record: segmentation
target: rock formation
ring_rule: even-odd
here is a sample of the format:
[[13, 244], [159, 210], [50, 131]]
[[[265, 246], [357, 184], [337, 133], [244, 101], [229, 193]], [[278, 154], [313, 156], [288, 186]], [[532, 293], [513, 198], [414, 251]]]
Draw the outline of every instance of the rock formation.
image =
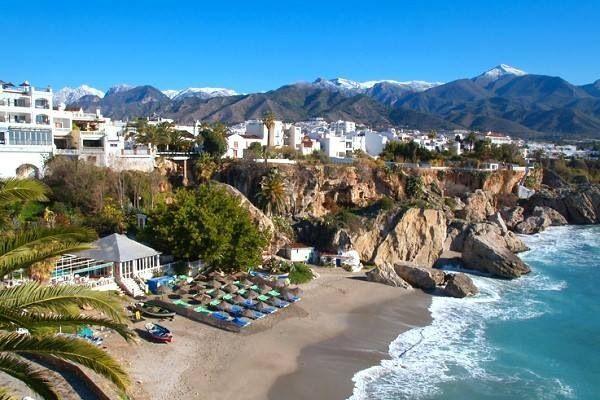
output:
[[446, 217], [442, 211], [437, 210], [412, 208], [408, 210], [394, 228], [387, 235], [375, 251], [373, 261], [376, 265], [391, 264], [401, 261], [409, 261], [427, 267], [432, 267], [436, 260], [441, 255], [446, 237]]
[[367, 279], [370, 281], [380, 283], [391, 286], [398, 287], [406, 289], [410, 289], [412, 288], [408, 283], [398, 276], [394, 269], [391, 265], [385, 264], [376, 267], [371, 270], [366, 272]]
[[463, 273], [459, 273], [455, 274], [447, 274], [447, 282], [444, 290], [447, 295], [451, 297], [462, 298], [469, 296], [472, 296], [478, 293], [478, 289], [475, 285], [470, 277]]
[[433, 290], [438, 286], [442, 286], [444, 283], [445, 275], [443, 271], [430, 268], [419, 267], [418, 265], [408, 262], [402, 262], [398, 263], [395, 263], [393, 267], [398, 276], [415, 288], [426, 290]]
[[473, 222], [481, 222], [487, 220], [488, 217], [496, 213], [496, 209], [493, 203], [493, 199], [490, 193], [489, 193], [479, 189], [472, 193], [468, 193], [463, 199], [465, 205], [463, 209], [456, 212], [456, 217], [462, 219]]
[[464, 242], [464, 246], [462, 250], [462, 261], [467, 268], [488, 273], [494, 276], [504, 278], [515, 278], [530, 272], [529, 267], [518, 257], [513, 252], [519, 249], [518, 238], [503, 236], [493, 229], [489, 228], [488, 224], [480, 224], [470, 231]]

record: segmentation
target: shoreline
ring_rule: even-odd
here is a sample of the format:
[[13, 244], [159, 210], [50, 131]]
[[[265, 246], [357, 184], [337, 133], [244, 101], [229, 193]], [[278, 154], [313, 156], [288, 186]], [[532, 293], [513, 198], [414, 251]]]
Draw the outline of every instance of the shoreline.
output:
[[[174, 342], [168, 345], [150, 343], [140, 338], [139, 345], [129, 345], [118, 339], [107, 338], [108, 351], [121, 360], [128, 370], [133, 382], [130, 393], [132, 400], [201, 399], [293, 399], [318, 398], [345, 399], [351, 395], [354, 387], [352, 379], [357, 372], [376, 365], [383, 359], [388, 357], [388, 347], [395, 338], [404, 331], [430, 323], [429, 307], [432, 297], [418, 290], [409, 291], [366, 281], [363, 273], [351, 273], [337, 269], [316, 268], [321, 277], [303, 286], [304, 295], [302, 300], [277, 314], [257, 322], [239, 333], [226, 332], [179, 316], [163, 323], [174, 333]], [[143, 329], [143, 323], [136, 323], [133, 329]], [[310, 390], [318, 390], [317, 395]]]
[[[280, 376], [270, 390], [268, 398], [272, 400], [284, 399], [288, 400], [313, 398], [346, 399], [352, 395], [354, 387], [353, 378], [356, 373], [377, 365], [384, 359], [389, 359], [389, 346], [399, 335], [409, 330], [427, 325], [433, 322], [427, 308], [431, 302], [431, 296], [417, 290], [405, 294], [399, 298], [356, 309], [350, 312], [346, 318], [348, 326], [342, 333], [332, 338], [304, 347], [298, 356], [297, 368], [293, 373]], [[428, 315], [423, 315], [423, 305]]]

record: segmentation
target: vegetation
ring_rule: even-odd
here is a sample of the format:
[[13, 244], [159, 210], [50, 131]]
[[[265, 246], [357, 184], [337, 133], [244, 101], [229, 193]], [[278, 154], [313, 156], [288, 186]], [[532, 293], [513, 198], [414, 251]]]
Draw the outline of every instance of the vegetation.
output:
[[273, 131], [272, 131], [275, 125], [276, 117], [274, 113], [270, 111], [264, 114], [262, 120], [263, 125], [265, 126], [268, 132], [267, 150], [269, 150], [271, 145], [271, 141], [273, 138]]
[[201, 126], [199, 134], [200, 139], [202, 142], [203, 151], [207, 153], [214, 158], [220, 158], [227, 152], [227, 144], [226, 137], [229, 129], [224, 125], [219, 123], [210, 124], [206, 123]]
[[424, 184], [421, 175], [410, 175], [406, 177], [405, 191], [407, 195], [412, 199], [419, 199], [423, 196], [424, 192]]
[[[64, 224], [81, 224], [92, 227], [100, 234], [122, 232], [130, 228], [136, 212], [146, 212], [152, 209], [163, 195], [163, 188], [168, 186], [165, 178], [157, 171], [150, 173], [135, 171], [116, 171], [106, 168], [97, 167], [90, 163], [57, 156], [48, 162], [44, 182], [52, 189], [51, 202], [47, 210], [53, 214], [53, 219]], [[43, 207], [39, 211], [38, 216], [46, 212]]]
[[283, 274], [288, 273], [290, 282], [292, 284], [300, 284], [308, 282], [314, 278], [313, 272], [309, 266], [302, 262], [290, 262], [273, 259], [270, 259], [266, 264], [266, 266], [272, 274]]
[[[84, 366], [107, 378], [121, 390], [125, 392], [129, 381], [125, 371], [114, 359], [103, 350], [81, 339], [56, 335], [59, 327], [65, 329], [76, 328], [82, 325], [103, 326], [114, 330], [127, 340], [133, 336], [124, 323], [122, 306], [116, 297], [106, 292], [93, 291], [77, 286], [43, 286], [35, 281], [18, 286], [0, 289], [0, 371], [22, 382], [44, 399], [60, 399], [52, 384], [45, 376], [43, 370], [29, 362], [28, 357], [36, 357], [45, 360], [54, 358]], [[94, 232], [88, 229], [74, 227], [11, 229], [7, 226], [0, 234], [0, 276], [5, 276], [19, 270], [29, 269], [61, 254], [87, 248], [86, 243], [96, 238]], [[30, 180], [10, 180], [0, 183], [0, 209], [5, 210], [13, 203], [45, 201], [49, 192], [47, 187], [38, 182]], [[82, 316], [79, 307], [90, 306], [103, 313], [104, 317]], [[0, 388], [1, 399], [15, 399], [7, 388]], [[17, 329], [25, 329], [29, 334], [17, 333]]]
[[575, 159], [571, 160], [557, 159], [553, 160], [545, 159], [540, 160], [543, 167], [553, 171], [557, 174], [564, 180], [569, 183], [579, 184], [582, 183], [600, 183], [600, 161], [596, 160], [585, 160]]
[[194, 190], [180, 189], [170, 205], [163, 203], [150, 212], [147, 227], [142, 236], [157, 249], [169, 252], [179, 259], [191, 261], [200, 259], [210, 267], [227, 272], [244, 271], [261, 263], [261, 254], [268, 241], [267, 234], [262, 232], [254, 225], [247, 210], [241, 206], [239, 200], [228, 193], [222, 187], [212, 184], [205, 184]]
[[258, 193], [258, 198], [261, 205], [268, 215], [280, 212], [284, 207], [287, 194], [287, 183], [284, 177], [277, 168], [271, 168], [267, 174], [262, 177], [260, 184], [260, 189]]
[[175, 125], [170, 122], [161, 122], [156, 124], [152, 124], [146, 119], [141, 118], [134, 121], [130, 126], [136, 130], [131, 132], [130, 137], [135, 138], [135, 143], [145, 145], [155, 151], [164, 151], [189, 152], [196, 145], [196, 141], [192, 134], [186, 131], [175, 129]]
[[195, 174], [197, 178], [200, 183], [205, 183], [210, 181], [217, 170], [219, 166], [220, 160], [212, 156], [207, 153], [202, 153], [199, 158], [195, 162]]
[[386, 161], [401, 162], [407, 162], [416, 163], [422, 161], [430, 161], [433, 157], [431, 152], [418, 144], [414, 142], [408, 142], [408, 143], [396, 141], [391, 141], [386, 144], [381, 154], [381, 158]]

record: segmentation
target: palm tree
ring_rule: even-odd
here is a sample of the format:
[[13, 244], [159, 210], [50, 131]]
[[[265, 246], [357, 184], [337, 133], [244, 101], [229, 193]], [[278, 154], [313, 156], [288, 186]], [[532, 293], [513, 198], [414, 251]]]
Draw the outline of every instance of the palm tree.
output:
[[273, 211], [278, 212], [282, 210], [285, 204], [285, 200], [287, 195], [287, 184], [283, 176], [277, 168], [272, 168], [266, 175], [262, 177], [260, 184], [260, 190], [258, 194], [259, 199], [268, 215], [271, 215]]
[[275, 122], [276, 118], [274, 113], [270, 111], [266, 113], [265, 113], [262, 119], [263, 126], [264, 125], [267, 129], [267, 136], [268, 134], [267, 143], [267, 151], [272, 146], [274, 138], [273, 137], [273, 129], [275, 125]]
[[130, 133], [129, 138], [134, 138], [136, 143], [147, 145], [150, 149], [158, 150], [159, 146], [168, 146], [169, 142], [169, 132], [172, 128], [172, 124], [166, 122], [162, 122], [158, 124], [149, 124], [147, 120], [139, 118], [131, 125], [136, 130]]
[[[50, 381], [45, 377], [43, 369], [29, 362], [31, 358], [44, 360], [59, 359], [65, 362], [82, 365], [109, 379], [122, 391], [126, 390], [129, 381], [126, 373], [116, 360], [101, 349], [81, 339], [55, 334], [58, 329], [75, 329], [82, 325], [103, 326], [114, 330], [128, 341], [133, 337], [125, 322], [120, 301], [110, 293], [93, 291], [79, 286], [44, 286], [37, 282], [30, 282], [23, 285], [0, 289], [0, 372], [21, 381], [42, 398], [52, 400], [60, 398]], [[5, 276], [62, 254], [88, 248], [87, 243], [95, 238], [95, 233], [89, 229], [68, 227], [64, 228], [36, 228], [25, 231], [9, 231], [0, 233], [0, 276]], [[0, 205], [16, 201], [36, 201], [45, 200], [49, 189], [35, 180], [9, 180], [0, 184]], [[78, 308], [90, 305], [105, 316], [99, 317], [81, 315]], [[0, 388], [0, 399], [16, 399], [7, 388]], [[17, 332], [18, 329], [26, 329], [27, 334]]]

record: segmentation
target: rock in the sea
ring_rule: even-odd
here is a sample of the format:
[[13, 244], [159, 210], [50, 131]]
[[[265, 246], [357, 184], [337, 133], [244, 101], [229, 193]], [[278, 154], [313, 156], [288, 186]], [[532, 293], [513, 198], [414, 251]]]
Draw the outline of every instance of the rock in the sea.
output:
[[468, 296], [472, 296], [478, 293], [478, 289], [475, 285], [470, 277], [463, 273], [459, 273], [455, 274], [447, 274], [447, 282], [446, 286], [444, 290], [447, 295], [453, 297], [459, 298], [463, 298]]
[[515, 228], [515, 226], [524, 220], [524, 208], [519, 206], [513, 207], [504, 207], [500, 212], [502, 217], [508, 228], [513, 229]]
[[419, 288], [425, 290], [432, 290], [444, 283], [445, 275], [443, 271], [430, 268], [425, 268], [409, 262], [394, 263], [394, 269], [398, 276], [415, 288]]
[[544, 230], [551, 225], [551, 221], [547, 218], [539, 216], [530, 216], [515, 226], [515, 232], [522, 234], [532, 234], [540, 232]]
[[492, 194], [480, 189], [478, 189], [467, 195], [464, 200], [465, 205], [463, 209], [455, 212], [456, 216], [461, 219], [464, 219], [471, 222], [483, 222], [490, 216], [496, 213], [496, 210], [493, 204], [493, 199]]
[[496, 213], [488, 217], [488, 221], [493, 224], [499, 227], [502, 233], [502, 234], [506, 234], [507, 231], [508, 233], [508, 228], [503, 218], [499, 212]]
[[545, 188], [540, 190], [527, 201], [528, 208], [533, 210], [537, 206], [548, 207], [556, 211], [564, 217], [568, 223], [575, 224], [593, 224], [600, 223], [600, 186], [596, 185], [581, 185], [577, 186], [570, 186], [552, 190]]
[[398, 276], [394, 269], [391, 265], [387, 264], [383, 264], [374, 268], [371, 270], [366, 272], [367, 279], [370, 281], [380, 283], [391, 286], [398, 287], [406, 289], [410, 289], [412, 288], [408, 283]]
[[446, 239], [446, 218], [444, 213], [440, 210], [412, 208], [408, 210], [394, 228], [387, 235], [378, 247], [373, 262], [377, 265], [388, 263], [396, 263], [400, 261], [409, 261], [427, 267], [431, 267], [443, 251], [443, 246]]
[[529, 267], [508, 248], [506, 240], [492, 230], [482, 230], [478, 232], [473, 231], [469, 233], [465, 241], [462, 256], [463, 263], [468, 268], [488, 273], [494, 276], [504, 278], [515, 278], [530, 272]]

